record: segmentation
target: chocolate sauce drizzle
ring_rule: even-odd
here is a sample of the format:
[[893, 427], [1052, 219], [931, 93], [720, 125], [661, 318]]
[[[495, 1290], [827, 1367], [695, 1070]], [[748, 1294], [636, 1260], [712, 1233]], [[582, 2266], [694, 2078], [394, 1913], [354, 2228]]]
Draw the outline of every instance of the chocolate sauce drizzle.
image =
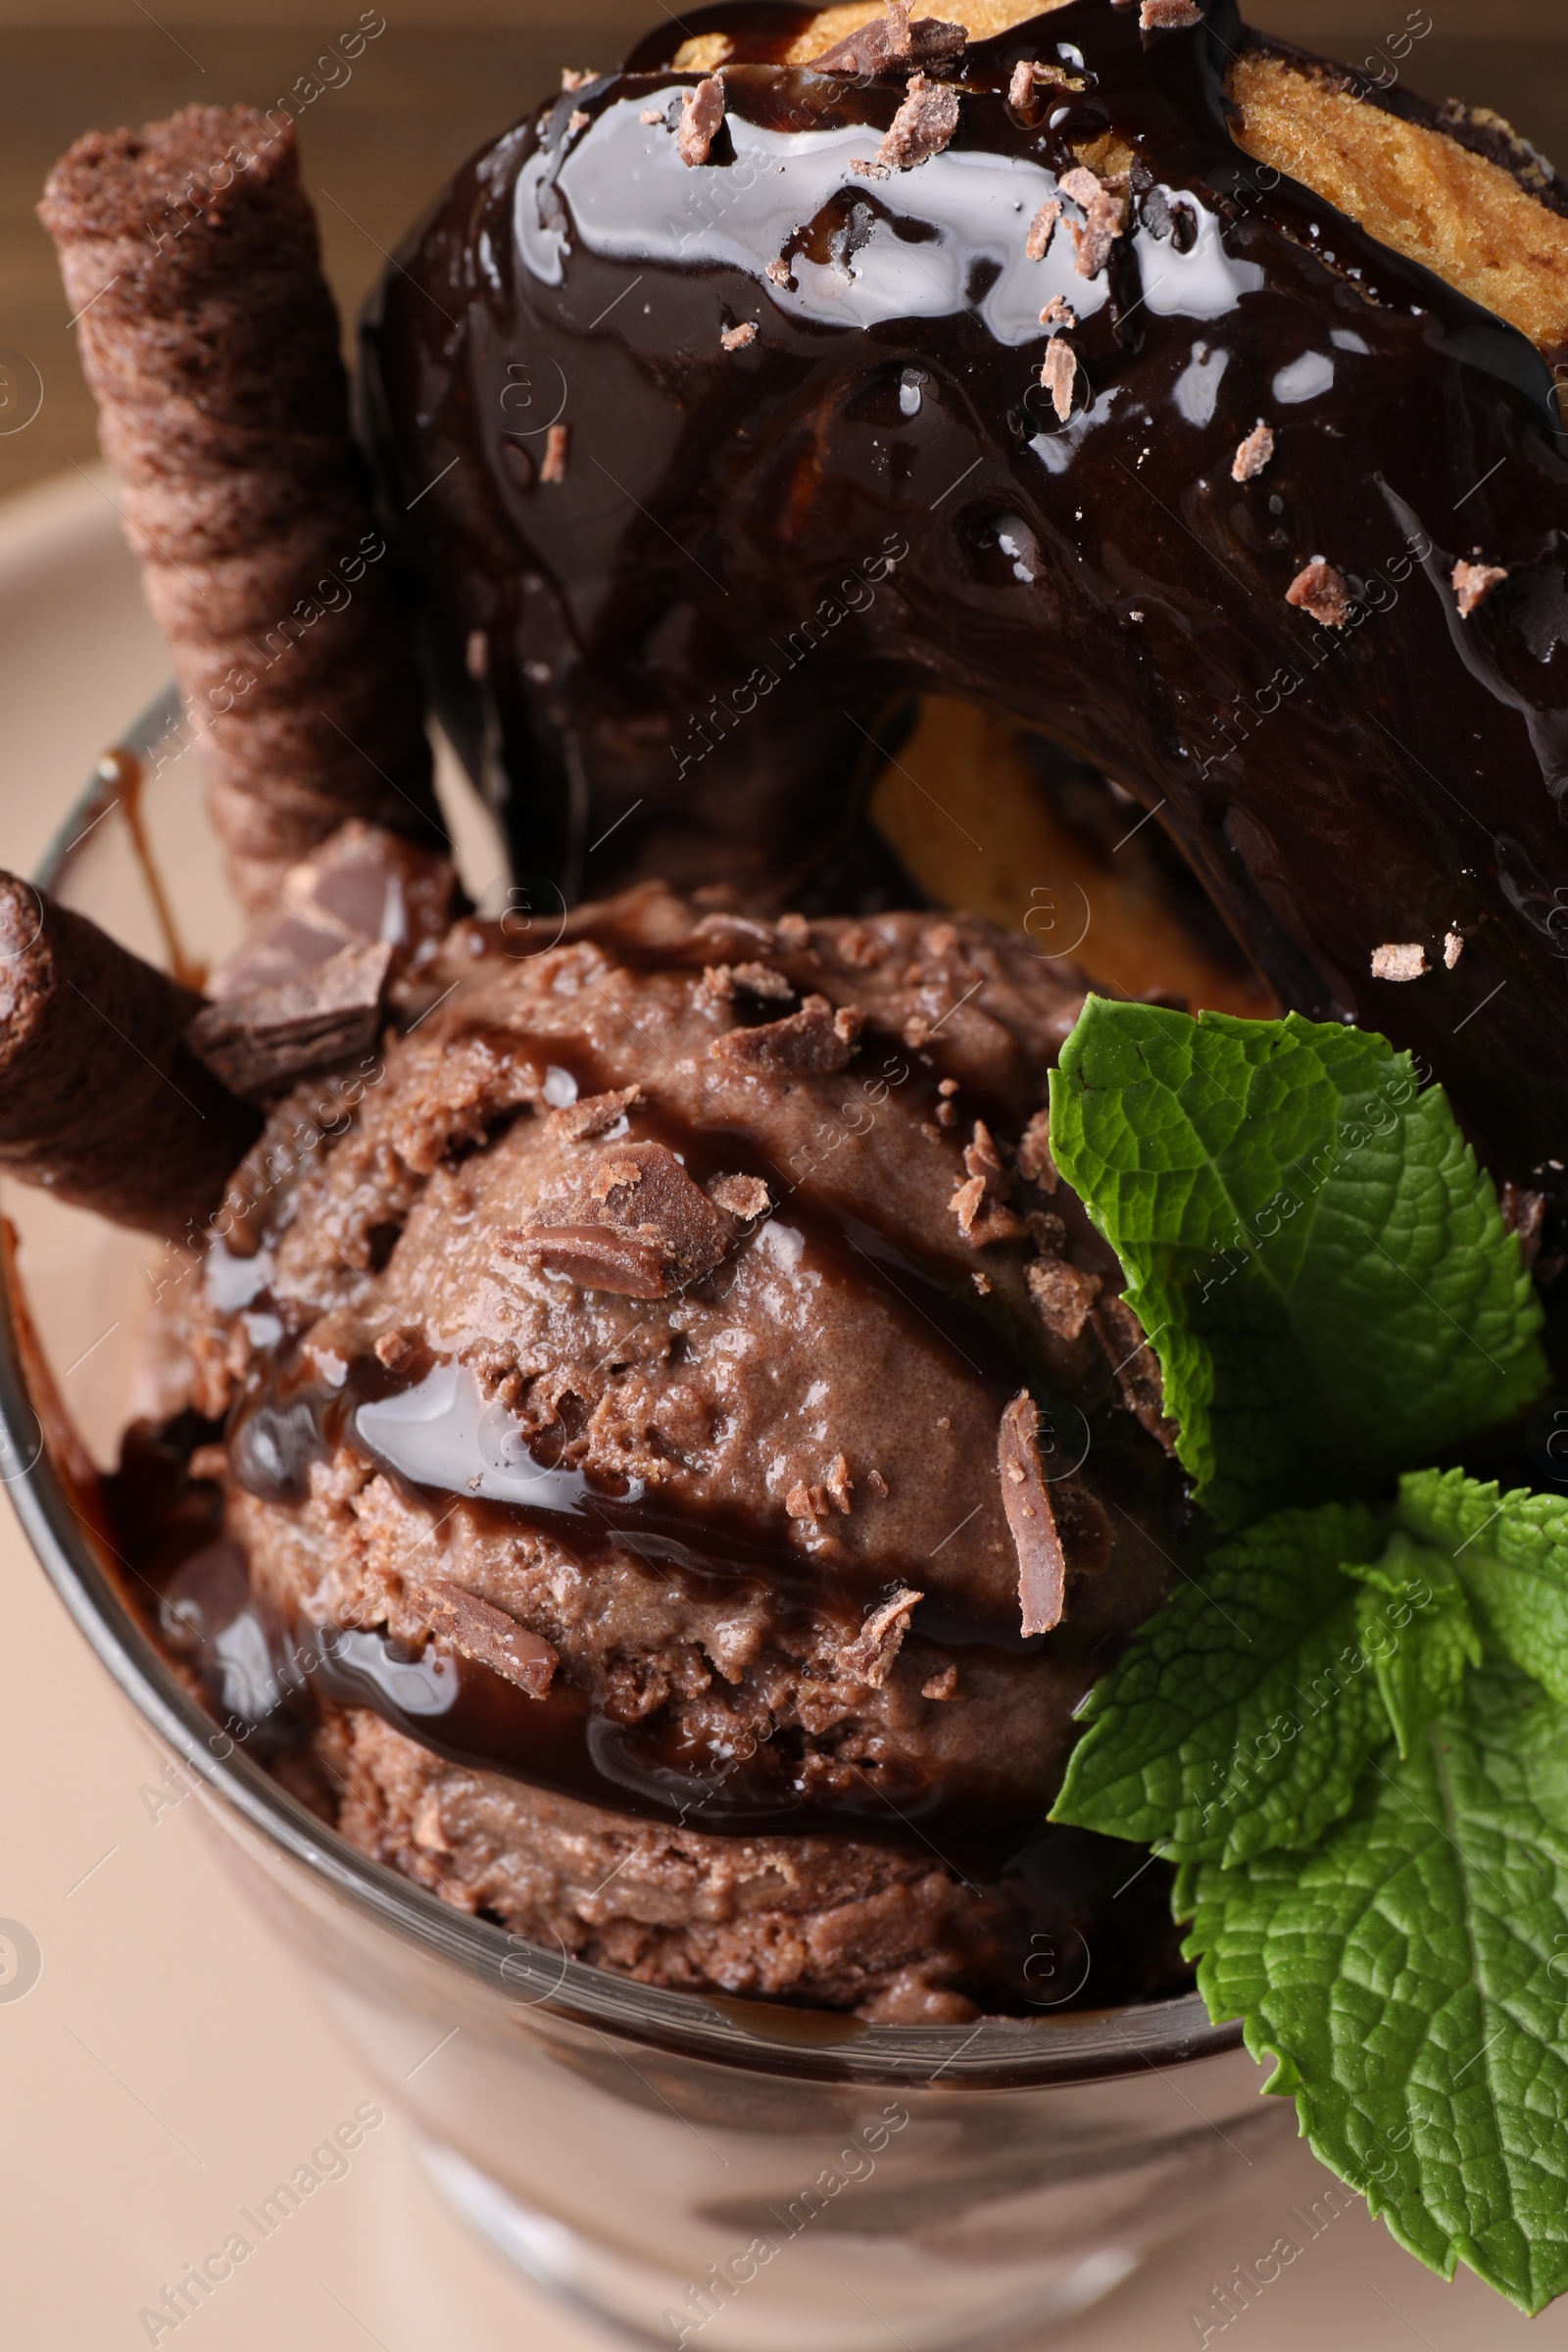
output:
[[[957, 133], [944, 154], [885, 180], [858, 177], [905, 92], [901, 74], [859, 81], [773, 65], [810, 12], [754, 5], [709, 8], [650, 34], [624, 68], [516, 125], [466, 167], [388, 274], [365, 330], [365, 415], [425, 614], [442, 713], [470, 762], [500, 784], [522, 862], [594, 894], [650, 871], [788, 895], [831, 861], [858, 828], [869, 730], [900, 695], [932, 688], [999, 705], [1129, 785], [1167, 830], [1283, 1001], [1315, 1017], [1363, 1021], [1418, 1052], [1511, 1172], [1568, 1153], [1564, 795], [1568, 788], [1567, 468], [1549, 369], [1524, 337], [1234, 145], [1222, 78], [1246, 33], [1227, 0], [1199, 28], [1144, 35], [1135, 9], [1079, 0], [934, 67], [961, 91]], [[1041, 263], [1024, 256], [1029, 220], [1086, 145], [1110, 133], [1132, 150], [1132, 218], [1102, 277], [1078, 279], [1064, 229]], [[726, 119], [709, 165], [688, 170], [658, 116], [700, 76], [670, 64], [683, 37], [722, 29], [742, 60], [724, 69]], [[1321, 554], [1347, 574], [1357, 603], [1348, 629], [1322, 628], [1284, 600], [1298, 569]], [[1073, 304], [1078, 379], [1065, 422], [1038, 383], [1052, 293]], [[1466, 621], [1448, 585], [1452, 563], [1478, 549], [1511, 578]], [[1425, 942], [1430, 972], [1405, 986], [1369, 978], [1374, 947]], [[1041, 85], [1023, 113], [1005, 98], [1018, 60], [1058, 60], [1081, 88]], [[1262, 476], [1235, 485], [1232, 456], [1261, 416], [1278, 445]], [[539, 479], [549, 424], [569, 428], [564, 479]], [[482, 685], [463, 664], [472, 632], [487, 647]], [[726, 351], [720, 330], [748, 321], [756, 340]]]

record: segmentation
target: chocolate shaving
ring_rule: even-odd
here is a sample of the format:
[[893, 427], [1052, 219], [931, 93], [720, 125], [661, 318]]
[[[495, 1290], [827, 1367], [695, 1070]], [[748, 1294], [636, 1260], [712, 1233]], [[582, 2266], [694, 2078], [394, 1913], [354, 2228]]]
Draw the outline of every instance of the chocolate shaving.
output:
[[501, 1256], [568, 1279], [583, 1289], [651, 1299], [666, 1298], [675, 1287], [668, 1264], [661, 1249], [630, 1239], [605, 1224], [538, 1225], [503, 1233], [497, 1246]]
[[1102, 1288], [1101, 1278], [1085, 1272], [1063, 1259], [1051, 1257], [1034, 1260], [1026, 1268], [1026, 1283], [1033, 1302], [1045, 1326], [1057, 1337], [1071, 1344], [1078, 1340]]
[[879, 147], [875, 167], [882, 172], [914, 169], [946, 149], [957, 128], [959, 109], [958, 93], [949, 85], [932, 83], [923, 73], [917, 72], [908, 78], [907, 92]]
[[722, 348], [728, 353], [746, 348], [756, 341], [759, 331], [757, 323], [747, 320], [721, 330], [720, 341]]
[[1454, 565], [1451, 580], [1461, 617], [1468, 618], [1494, 589], [1506, 581], [1509, 575], [1506, 568], [1459, 560]]
[[555, 422], [547, 428], [545, 454], [539, 468], [538, 480], [541, 484], [558, 485], [565, 480], [566, 474], [570, 428], [566, 423]]
[[561, 89], [564, 94], [572, 94], [599, 77], [595, 69], [580, 70], [564, 67], [561, 71]]
[[808, 997], [799, 1012], [769, 1024], [729, 1030], [710, 1044], [708, 1054], [727, 1072], [737, 1074], [799, 1075], [835, 1072], [847, 1067], [861, 1017], [846, 1006], [835, 1009], [825, 998], [815, 995]]
[[378, 1034], [393, 953], [390, 943], [348, 947], [294, 979], [205, 1005], [185, 1033], [192, 1053], [234, 1093], [247, 1101], [265, 1102], [302, 1075], [372, 1050]]
[[787, 1494], [785, 1505], [787, 1515], [800, 1522], [815, 1522], [828, 1517], [828, 1504], [824, 1487], [798, 1482]]
[[854, 1484], [847, 1457], [841, 1449], [830, 1465], [824, 1483], [828, 1497], [841, 1515], [852, 1516]]
[[1063, 213], [1060, 201], [1053, 200], [1042, 206], [1032, 221], [1027, 235], [1025, 251], [1028, 259], [1038, 261], [1046, 257]]
[[921, 1686], [921, 1697], [935, 1701], [953, 1700], [956, 1693], [958, 1677], [956, 1665], [950, 1663]]
[[1464, 941], [1462, 934], [1450, 929], [1445, 934], [1444, 958], [1446, 967], [1451, 970], [1457, 963], [1463, 951]]
[[1040, 372], [1040, 384], [1050, 392], [1058, 420], [1066, 421], [1072, 412], [1073, 392], [1078, 370], [1078, 361], [1069, 344], [1058, 335], [1052, 340]]
[[1064, 1598], [1065, 1563], [1042, 1471], [1038, 1447], [1038, 1406], [1026, 1389], [1005, 1407], [999, 1426], [998, 1458], [1003, 1500], [1018, 1562], [1021, 1632], [1025, 1638], [1053, 1630], [1061, 1620]]
[[337, 315], [320, 267], [316, 219], [299, 177], [295, 128], [285, 112], [193, 106], [163, 122], [81, 137], [51, 172], [39, 213], [57, 246], [83, 367], [99, 406], [102, 448], [119, 476], [117, 498], [155, 616], [165, 630], [209, 778], [210, 806], [238, 894], [249, 908], [270, 906], [282, 871], [350, 815], [361, 814], [433, 844], [443, 844], [415, 651], [350, 430]]
[[547, 1123], [551, 1132], [571, 1141], [586, 1141], [602, 1135], [617, 1123], [628, 1110], [644, 1099], [641, 1086], [635, 1083], [624, 1088], [583, 1098], [572, 1103], [551, 1108]]
[[1202, 13], [1194, 0], [1142, 0], [1140, 19], [1141, 30], [1155, 30], [1192, 27], [1203, 22]]
[[432, 1579], [413, 1586], [406, 1594], [412, 1606], [424, 1618], [433, 1633], [446, 1639], [459, 1653], [502, 1676], [535, 1699], [547, 1696], [560, 1659], [552, 1643], [450, 1579]]
[[1093, 280], [1106, 266], [1114, 243], [1123, 233], [1122, 203], [1089, 169], [1080, 165], [1060, 177], [1058, 184], [1062, 194], [1078, 205], [1086, 215], [1085, 226], [1070, 223], [1076, 249], [1075, 270], [1080, 276]]
[[1078, 314], [1060, 294], [1052, 296], [1038, 316], [1042, 325], [1071, 328], [1078, 324]]
[[1323, 625], [1344, 628], [1351, 616], [1353, 605], [1348, 585], [1343, 574], [1323, 558], [1317, 557], [1300, 570], [1287, 591], [1286, 602], [1304, 609]]
[[708, 163], [713, 139], [723, 122], [725, 107], [723, 84], [717, 75], [710, 75], [683, 93], [680, 118], [675, 130], [675, 143], [682, 162], [690, 168]]
[[858, 1635], [840, 1652], [840, 1662], [855, 1678], [874, 1689], [881, 1689], [887, 1683], [904, 1639], [908, 1630], [912, 1610], [925, 1596], [920, 1591], [901, 1586], [890, 1597], [875, 1606], [865, 1617]]
[[1174, 1454], [1178, 1432], [1176, 1424], [1164, 1414], [1162, 1374], [1137, 1315], [1119, 1296], [1102, 1298], [1092, 1310], [1091, 1322], [1115, 1378], [1121, 1403], [1159, 1444], [1167, 1454]]
[[1275, 435], [1265, 420], [1259, 419], [1253, 429], [1239, 445], [1232, 465], [1232, 479], [1240, 484], [1256, 478], [1265, 468], [1275, 455]]
[[0, 1170], [128, 1226], [187, 1239], [222, 1199], [226, 1180], [257, 1135], [262, 1121], [191, 1054], [185, 1034], [202, 1002], [197, 995], [122, 948], [92, 923], [15, 877], [0, 874]]
[[963, 24], [929, 17], [912, 21], [906, 0], [890, 0], [885, 14], [862, 25], [810, 62], [808, 70], [814, 74], [833, 74], [858, 76], [875, 74], [896, 67], [941, 63], [961, 53], [967, 44], [967, 30]]

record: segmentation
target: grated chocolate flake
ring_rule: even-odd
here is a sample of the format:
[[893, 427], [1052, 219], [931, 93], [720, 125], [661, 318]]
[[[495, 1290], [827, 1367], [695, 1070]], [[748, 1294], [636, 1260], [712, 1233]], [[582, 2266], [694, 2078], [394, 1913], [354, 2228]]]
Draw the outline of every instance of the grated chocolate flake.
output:
[[858, 1680], [877, 1690], [888, 1681], [904, 1639], [908, 1630], [912, 1610], [925, 1595], [919, 1591], [902, 1586], [868, 1613], [857, 1638], [840, 1652], [840, 1663]]
[[1054, 1335], [1069, 1344], [1078, 1341], [1102, 1287], [1100, 1278], [1076, 1267], [1064, 1258], [1053, 1256], [1036, 1259], [1025, 1268], [1029, 1294], [1043, 1323]]
[[1028, 1390], [1022, 1390], [1004, 1410], [999, 1427], [998, 1457], [1003, 1502], [1017, 1558], [1021, 1629], [1024, 1638], [1052, 1631], [1062, 1619], [1066, 1566], [1042, 1470], [1038, 1446], [1038, 1406]]
[[1058, 183], [1061, 193], [1079, 206], [1085, 214], [1085, 225], [1070, 224], [1076, 248], [1075, 270], [1081, 276], [1092, 280], [1104, 270], [1115, 242], [1123, 233], [1122, 206], [1117, 196], [1088, 168], [1080, 166], [1062, 175]]
[[1039, 315], [1040, 324], [1048, 326], [1077, 327], [1078, 316], [1075, 310], [1060, 294], [1052, 296]]
[[1140, 28], [1146, 30], [1160, 30], [1192, 27], [1203, 23], [1202, 12], [1194, 0], [1141, 0]]
[[1235, 482], [1242, 483], [1254, 479], [1265, 469], [1275, 454], [1275, 436], [1269, 425], [1260, 418], [1255, 426], [1239, 445], [1232, 465], [1232, 477]]
[[551, 1109], [546, 1120], [550, 1131], [568, 1140], [585, 1141], [601, 1136], [616, 1124], [631, 1107], [644, 1100], [641, 1086], [635, 1083], [624, 1088], [582, 1098], [575, 1102]]
[[1343, 628], [1348, 624], [1354, 607], [1348, 582], [1342, 573], [1323, 557], [1314, 557], [1298, 573], [1285, 594], [1287, 603], [1304, 610], [1322, 625]]
[[757, 340], [759, 331], [756, 322], [747, 320], [721, 330], [720, 341], [722, 347], [727, 353], [747, 348]]
[[546, 435], [546, 448], [538, 478], [540, 483], [558, 485], [565, 480], [570, 429], [567, 424], [557, 422], [549, 426]]
[[1509, 576], [1507, 568], [1460, 560], [1454, 564], [1451, 580], [1461, 617], [1467, 619]]
[[1060, 1179], [1051, 1151], [1049, 1110], [1043, 1107], [1033, 1114], [1020, 1139], [1016, 1154], [1016, 1165], [1019, 1173], [1028, 1181], [1038, 1185], [1049, 1194], [1056, 1193]]
[[956, 1665], [950, 1662], [947, 1666], [927, 1680], [921, 1687], [921, 1696], [927, 1700], [948, 1701], [956, 1696], [958, 1678]]
[[758, 1027], [730, 1029], [708, 1048], [710, 1058], [717, 1061], [725, 1072], [736, 1075], [831, 1073], [847, 1068], [862, 1017], [847, 1006], [835, 1009], [823, 996], [808, 996], [798, 1013]]
[[790, 262], [782, 255], [766, 263], [764, 274], [774, 283], [782, 287], [789, 287], [793, 282], [793, 273]]
[[726, 1213], [742, 1221], [755, 1219], [764, 1214], [770, 1205], [770, 1198], [766, 1184], [760, 1179], [741, 1174], [724, 1174], [711, 1179], [705, 1188], [710, 1199]]
[[957, 128], [959, 106], [958, 93], [949, 85], [932, 83], [921, 71], [910, 75], [906, 94], [878, 149], [877, 168], [883, 172], [912, 170], [946, 149]]
[[1424, 945], [1417, 943], [1388, 943], [1374, 948], [1370, 957], [1371, 976], [1376, 979], [1394, 982], [1410, 982], [1423, 977], [1429, 968]]
[[1040, 384], [1050, 392], [1058, 420], [1066, 421], [1072, 413], [1073, 393], [1078, 371], [1076, 355], [1064, 338], [1056, 336], [1050, 343], [1040, 373]]
[[668, 126], [668, 118], [666, 110], [658, 108], [646, 108], [639, 113], [639, 122], [646, 126]]
[[437, 1578], [413, 1585], [406, 1595], [436, 1635], [445, 1639], [461, 1654], [498, 1674], [534, 1698], [546, 1697], [560, 1659], [552, 1643], [452, 1580]]
[[1053, 200], [1041, 207], [1031, 223], [1026, 240], [1026, 258], [1037, 261], [1044, 259], [1048, 253], [1056, 228], [1063, 215], [1063, 207], [1059, 201]]
[[689, 168], [708, 163], [712, 142], [723, 122], [725, 106], [723, 84], [717, 75], [709, 75], [694, 87], [687, 89], [682, 96], [680, 117], [675, 129], [675, 143], [682, 162]]
[[1462, 935], [1454, 930], [1450, 930], [1445, 935], [1444, 956], [1445, 965], [1451, 970], [1457, 963], [1463, 951], [1464, 943]]
[[824, 1483], [827, 1494], [835, 1509], [843, 1516], [852, 1515], [854, 1484], [846, 1454], [841, 1449], [830, 1465]]

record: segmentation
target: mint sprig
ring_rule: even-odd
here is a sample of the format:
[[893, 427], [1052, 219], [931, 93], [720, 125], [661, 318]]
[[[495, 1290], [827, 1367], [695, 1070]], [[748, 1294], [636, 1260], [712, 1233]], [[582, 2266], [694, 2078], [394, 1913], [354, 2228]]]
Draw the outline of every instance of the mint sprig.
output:
[[1284, 1503], [1364, 1493], [1383, 1476], [1416, 1465], [1526, 1405], [1546, 1384], [1540, 1310], [1517, 1245], [1441, 1090], [1420, 1091], [1414, 1065], [1380, 1037], [1298, 1018], [1262, 1023], [1090, 998], [1051, 1078], [1051, 1136], [1055, 1162], [1122, 1261], [1134, 1308], [1160, 1361], [1181, 1459], [1215, 1523], [1232, 1528]]
[[1242, 2017], [1252, 2055], [1279, 2061], [1268, 2090], [1296, 2095], [1303, 2132], [1316, 2153], [1384, 2215], [1398, 2241], [1447, 2278], [1460, 2261], [1532, 2315], [1568, 2287], [1568, 1714], [1519, 1671], [1501, 1666], [1469, 1677], [1461, 1708], [1428, 1730], [1404, 1760], [1392, 1747], [1371, 1763], [1354, 1810], [1309, 1856], [1274, 1852], [1234, 1870], [1206, 1862], [1187, 1867], [1177, 1890], [1178, 1909], [1195, 1922], [1186, 1947], [1212, 2016]]

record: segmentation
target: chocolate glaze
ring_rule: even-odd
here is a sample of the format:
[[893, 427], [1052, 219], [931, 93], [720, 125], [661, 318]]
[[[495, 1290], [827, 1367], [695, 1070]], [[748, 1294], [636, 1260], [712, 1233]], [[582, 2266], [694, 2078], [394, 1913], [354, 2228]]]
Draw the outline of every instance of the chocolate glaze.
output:
[[[442, 712], [472, 764], [502, 778], [520, 862], [596, 893], [649, 870], [789, 895], [855, 833], [870, 727], [894, 698], [932, 688], [997, 703], [1125, 782], [1152, 808], [1283, 1000], [1315, 1017], [1361, 1020], [1427, 1057], [1504, 1166], [1522, 1173], [1568, 1135], [1568, 598], [1560, 524], [1568, 472], [1547, 365], [1520, 334], [1239, 150], [1228, 133], [1222, 73], [1245, 33], [1228, 0], [1198, 29], [1144, 36], [1135, 10], [1080, 0], [938, 67], [963, 93], [951, 148], [889, 180], [856, 178], [904, 95], [900, 75], [856, 82], [756, 61], [725, 69], [726, 120], [709, 166], [685, 168], [666, 129], [639, 122], [699, 78], [668, 64], [682, 37], [724, 28], [749, 60], [778, 55], [810, 12], [754, 5], [704, 10], [649, 36], [625, 68], [519, 123], [467, 165], [388, 273], [365, 329], [365, 414], [393, 514], [420, 580]], [[1102, 278], [1078, 279], [1064, 232], [1042, 263], [1022, 258], [1027, 222], [1084, 145], [1110, 130], [1134, 149], [1137, 218]], [[1037, 381], [1046, 339], [1036, 314], [1058, 291], [1080, 312], [1075, 409], [1061, 424]], [[1348, 630], [1324, 629], [1284, 600], [1297, 570], [1325, 554], [1358, 599]], [[1004, 99], [1016, 60], [1082, 59], [1083, 91], [1047, 88], [1029, 121]], [[1462, 622], [1447, 574], [1477, 547], [1511, 579]], [[1419, 939], [1434, 969], [1409, 986], [1369, 979], [1372, 948]], [[1260, 416], [1278, 436], [1268, 471], [1238, 487], [1230, 460]], [[565, 479], [537, 481], [547, 422], [570, 427]], [[471, 631], [487, 648], [482, 687], [463, 667]], [[749, 319], [758, 338], [725, 352], [719, 330]], [[1455, 969], [1441, 959], [1449, 928], [1466, 940]]]

